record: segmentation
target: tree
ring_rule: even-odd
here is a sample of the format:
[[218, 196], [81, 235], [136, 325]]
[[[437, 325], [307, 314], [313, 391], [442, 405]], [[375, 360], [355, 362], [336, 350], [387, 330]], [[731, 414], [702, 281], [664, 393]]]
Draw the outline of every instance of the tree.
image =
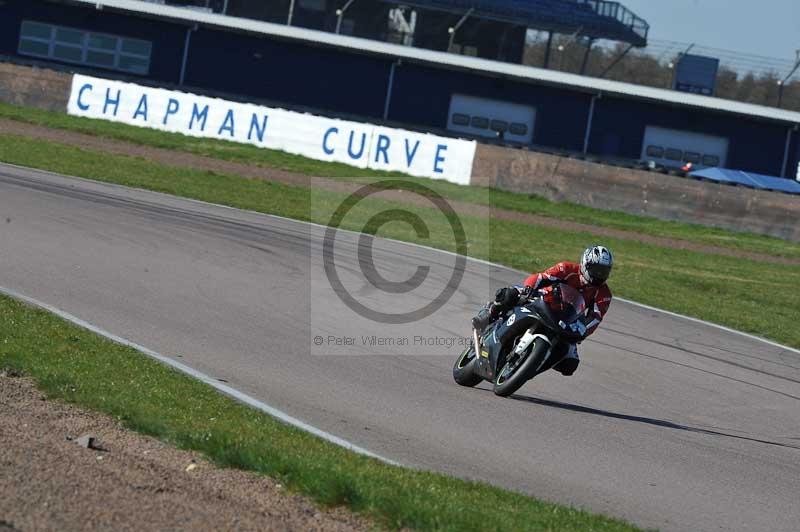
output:
[[[752, 72], [738, 72], [722, 64], [718, 72], [716, 83], [716, 97], [769, 106], [777, 106], [778, 98], [780, 74], [773, 71], [756, 75]], [[641, 85], [671, 89], [674, 71], [670, 64], [677, 64], [679, 57], [675, 56], [661, 60], [643, 50], [632, 50], [615, 65], [605, 76], [608, 79]], [[557, 35], [553, 40], [549, 68], [579, 74], [586, 47], [586, 42], [569, 36]], [[597, 46], [592, 49], [586, 75], [599, 76], [621, 55], [627, 46], [621, 42], [613, 46]], [[543, 66], [547, 44], [546, 39], [531, 39], [527, 44], [523, 59], [524, 64], [539, 67]], [[800, 111], [800, 81], [789, 81], [783, 88], [782, 108]]]

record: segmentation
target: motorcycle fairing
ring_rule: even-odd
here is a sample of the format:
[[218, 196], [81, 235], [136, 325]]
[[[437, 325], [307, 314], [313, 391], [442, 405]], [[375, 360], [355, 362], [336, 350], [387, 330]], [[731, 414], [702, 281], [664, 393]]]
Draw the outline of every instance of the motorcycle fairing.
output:
[[501, 355], [503, 351], [503, 347], [525, 333], [525, 331], [538, 325], [539, 315], [529, 307], [519, 306], [514, 308], [502, 319], [497, 321], [493, 327], [489, 327], [484, 335], [482, 351], [488, 351], [488, 357], [480, 357], [482, 371], [487, 375], [490, 380], [496, 375], [500, 365], [503, 361]]

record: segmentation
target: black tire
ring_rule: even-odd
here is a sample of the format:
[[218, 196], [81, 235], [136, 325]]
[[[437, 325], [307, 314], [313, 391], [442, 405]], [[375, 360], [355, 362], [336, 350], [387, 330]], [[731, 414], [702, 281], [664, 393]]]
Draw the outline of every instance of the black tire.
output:
[[514, 393], [529, 380], [534, 376], [534, 373], [547, 355], [550, 349], [550, 344], [541, 338], [535, 338], [534, 344], [526, 358], [514, 368], [512, 373], [508, 374], [505, 372], [509, 365], [508, 361], [499, 372], [495, 380], [493, 390], [496, 395], [503, 397], [508, 397]]
[[470, 345], [458, 357], [453, 367], [453, 377], [456, 383], [462, 386], [473, 387], [480, 383], [484, 379], [475, 373], [474, 369], [477, 362], [477, 357], [474, 350], [474, 346]]

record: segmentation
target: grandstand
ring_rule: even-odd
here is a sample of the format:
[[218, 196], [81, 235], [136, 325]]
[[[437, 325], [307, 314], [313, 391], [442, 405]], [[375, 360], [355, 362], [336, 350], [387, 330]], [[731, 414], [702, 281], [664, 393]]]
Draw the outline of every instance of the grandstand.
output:
[[[485, 20], [492, 20], [514, 25], [523, 25], [528, 28], [582, 36], [592, 39], [605, 39], [630, 43], [640, 47], [646, 46], [649, 24], [618, 2], [602, 0], [413, 0], [407, 1], [403, 0], [404, 5], [462, 15], [470, 13], [470, 17]], [[396, 0], [380, 0], [389, 3], [396, 3]]]
[[[484, 58], [516, 63], [522, 62], [527, 31], [531, 29], [580, 37], [593, 41], [600, 39], [622, 42], [638, 47], [646, 46], [649, 24], [618, 2], [603, 0], [289, 0], [265, 2], [259, 0], [167, 0], [167, 4], [203, 7], [229, 15], [351, 35], [364, 38], [401, 43], [434, 50], [455, 52]], [[403, 23], [403, 35], [398, 35], [398, 29], [391, 24], [398, 16]]]

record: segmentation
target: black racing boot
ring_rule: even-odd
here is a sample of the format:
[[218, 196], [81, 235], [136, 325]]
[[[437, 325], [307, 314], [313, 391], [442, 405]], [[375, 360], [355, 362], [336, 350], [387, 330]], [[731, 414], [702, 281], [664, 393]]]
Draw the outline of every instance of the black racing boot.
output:
[[552, 368], [559, 372], [564, 376], [572, 376], [578, 368], [579, 364], [579, 359], [575, 358], [568, 358], [563, 359], [555, 365]]

